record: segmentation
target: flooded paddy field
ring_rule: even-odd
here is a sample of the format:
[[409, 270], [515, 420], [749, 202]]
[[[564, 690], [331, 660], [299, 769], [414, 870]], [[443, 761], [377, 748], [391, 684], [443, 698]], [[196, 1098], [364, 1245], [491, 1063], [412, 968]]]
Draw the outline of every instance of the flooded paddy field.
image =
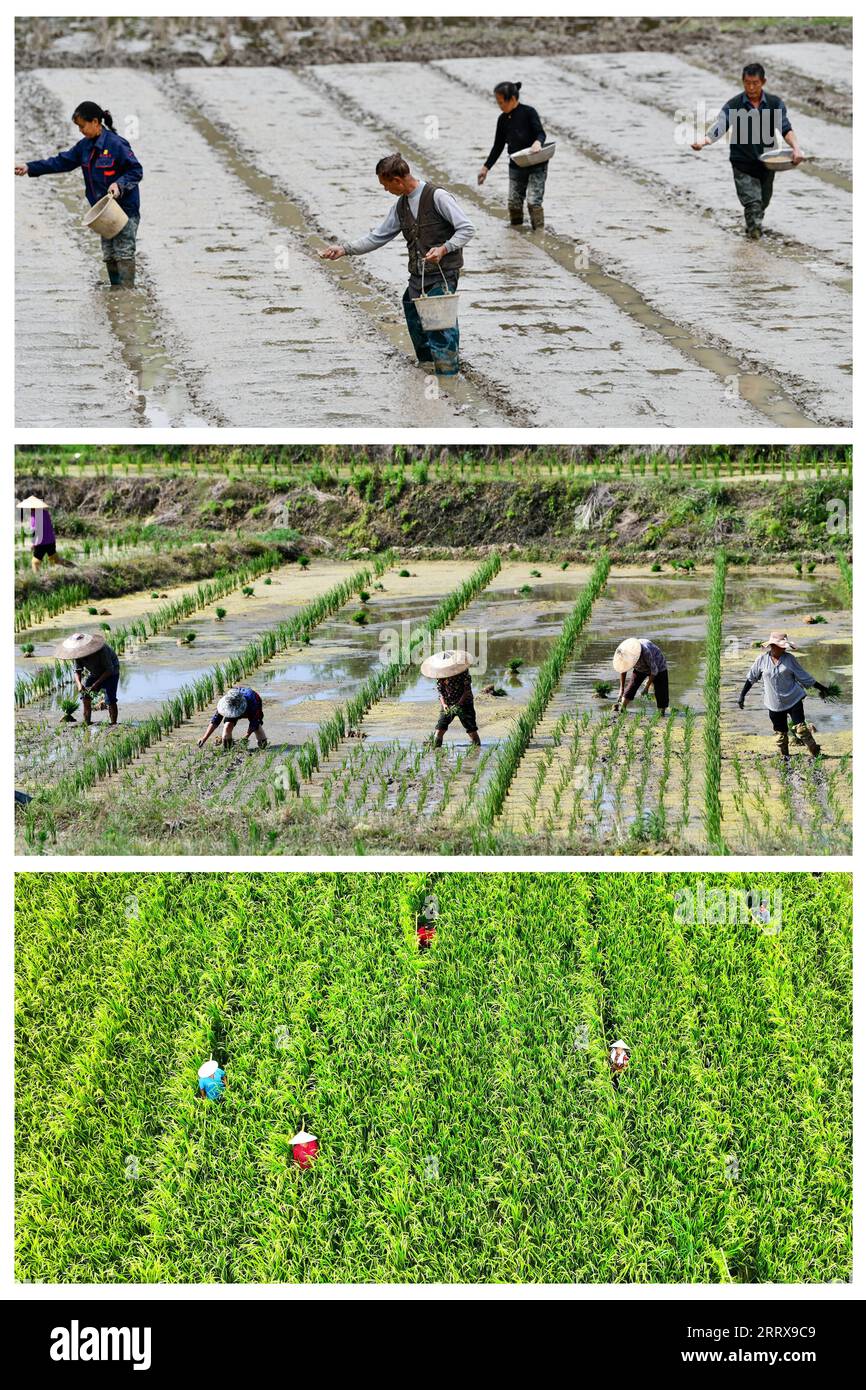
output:
[[[438, 57], [426, 62], [298, 62], [289, 67], [159, 64], [159, 69], [38, 66], [19, 75], [19, 107], [29, 118], [17, 136], [17, 158], [37, 158], [71, 142], [68, 114], [84, 90], [99, 91], [121, 130], [135, 117], [134, 147], [144, 165], [138, 287], [114, 296], [103, 289], [97, 238], [77, 226], [85, 206], [79, 174], [23, 182], [18, 191], [18, 424], [332, 426], [381, 425], [385, 415], [409, 426], [585, 425], [844, 426], [851, 422], [851, 129], [845, 107], [798, 110], [797, 87], [787, 101], [809, 163], [777, 177], [763, 244], [745, 241], [725, 148], [695, 152], [675, 140], [675, 110], [707, 109], [707, 120], [736, 89], [733, 75], [676, 52], [590, 52], [578, 47], [543, 55]], [[372, 173], [378, 157], [399, 147], [419, 174], [454, 191], [477, 227], [460, 284], [462, 374], [430, 383], [414, 365], [401, 310], [406, 258], [401, 240], [370, 256], [324, 264], [316, 254], [327, 243], [356, 238], [383, 218], [391, 203]], [[557, 146], [545, 194], [546, 229], [534, 233], [507, 225], [505, 158], [479, 188], [474, 178], [492, 140], [497, 110], [489, 90], [505, 70], [517, 74]], [[770, 78], [818, 79], [843, 93], [851, 49], [808, 42], [769, 45]], [[104, 363], [98, 386], [79, 369], [83, 351]]]
[[[193, 647], [180, 646], [172, 629], [150, 640], [121, 664], [121, 724], [112, 731], [98, 714], [91, 729], [61, 723], [56, 692], [18, 711], [18, 787], [36, 798], [19, 816], [19, 845], [25, 853], [57, 844], [66, 852], [295, 852], [311, 847], [339, 850], [487, 847], [493, 852], [706, 852], [705, 700], [711, 572], [706, 568], [652, 570], [649, 565], [612, 565], [573, 641], [563, 636], [595, 580], [597, 566], [495, 559], [386, 562], [377, 577], [356, 585], [359, 562], [316, 562], [305, 574], [292, 564], [274, 571], [269, 589], [257, 580], [253, 596], [227, 601], [224, 621], [207, 608], [177, 628], [197, 632]], [[815, 574], [730, 568], [724, 605], [720, 724], [722, 829], [726, 848], [738, 852], [843, 852], [851, 834], [851, 615], [845, 587], [834, 566]], [[99, 747], [133, 733], [226, 660], [348, 577], [351, 591], [318, 619], [304, 638], [257, 657], [244, 678], [263, 696], [268, 747], [247, 746], [240, 721], [232, 749], [196, 745], [215, 701], [192, 700], [170, 727], [111, 765], [99, 760]], [[759, 644], [777, 626], [787, 629], [811, 675], [840, 689], [833, 703], [807, 702], [823, 752], [817, 762], [793, 742], [788, 764], [780, 761], [758, 687], [741, 713], [735, 702]], [[481, 747], [473, 747], [457, 719], [437, 749], [431, 740], [439, 709], [435, 686], [417, 669], [422, 647], [381, 683], [392, 653], [457, 594], [448, 625], [451, 642], [478, 654], [473, 686]], [[612, 708], [618, 681], [610, 663], [617, 643], [630, 634], [649, 637], [666, 652], [672, 705], [666, 719], [643, 696], [619, 716]], [[72, 797], [64, 792], [93, 767], [98, 773]]]

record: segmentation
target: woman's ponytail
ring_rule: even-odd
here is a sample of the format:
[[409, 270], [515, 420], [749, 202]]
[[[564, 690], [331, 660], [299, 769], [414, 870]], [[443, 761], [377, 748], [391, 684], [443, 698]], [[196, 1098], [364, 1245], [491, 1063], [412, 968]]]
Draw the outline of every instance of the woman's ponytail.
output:
[[79, 104], [73, 113], [72, 120], [79, 118], [86, 121], [98, 120], [109, 129], [114, 129], [113, 120], [109, 111], [101, 108], [97, 103], [86, 101]]
[[498, 84], [493, 89], [494, 95], [501, 96], [505, 101], [518, 100], [522, 83], [518, 83], [505, 81]]

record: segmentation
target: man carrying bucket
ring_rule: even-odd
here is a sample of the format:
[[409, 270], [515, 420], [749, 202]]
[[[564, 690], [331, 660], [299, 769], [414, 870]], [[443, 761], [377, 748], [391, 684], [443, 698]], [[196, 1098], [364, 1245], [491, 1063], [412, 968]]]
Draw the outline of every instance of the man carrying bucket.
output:
[[34, 178], [49, 174], [65, 173], [79, 167], [83, 171], [86, 199], [92, 207], [107, 197], [117, 201], [117, 209], [111, 203], [108, 210], [116, 215], [104, 218], [116, 228], [102, 236], [102, 251], [111, 288], [132, 288], [135, 282], [136, 236], [140, 218], [139, 183], [143, 176], [143, 169], [127, 141], [114, 130], [111, 114], [92, 101], [79, 103], [71, 118], [83, 137], [70, 149], [50, 158], [15, 166], [15, 175]]
[[435, 747], [442, 747], [444, 735], [454, 718], [458, 718], [475, 746], [480, 746], [470, 672], [471, 657], [463, 650], [450, 650], [433, 654], [422, 663], [421, 670], [423, 675], [436, 681], [441, 709], [434, 736]]
[[[436, 375], [453, 376], [459, 371], [459, 334], [456, 289], [463, 258], [463, 249], [475, 233], [475, 228], [452, 194], [413, 176], [405, 159], [398, 153], [381, 159], [375, 169], [381, 186], [398, 200], [382, 224], [357, 241], [325, 248], [319, 256], [333, 261], [347, 255], [364, 255], [385, 245], [401, 232], [407, 242], [410, 279], [403, 297], [404, 314], [418, 362], [425, 367], [431, 364]], [[443, 305], [427, 307], [428, 298], [454, 295]]]
[[648, 639], [629, 638], [620, 643], [613, 656], [613, 669], [620, 674], [620, 691], [614, 710], [624, 711], [646, 682], [646, 691], [654, 693], [658, 711], [664, 715], [669, 704], [669, 683], [666, 659], [660, 648]]
[[766, 76], [761, 63], [749, 63], [742, 69], [743, 91], [726, 103], [705, 136], [691, 145], [696, 152], [716, 142], [730, 128], [730, 159], [736, 192], [744, 211], [746, 234], [750, 239], [759, 240], [763, 234], [763, 218], [772, 196], [775, 173], [761, 157], [766, 151], [775, 149], [777, 131], [791, 148], [791, 165], [796, 166], [804, 160], [782, 98], [764, 92]]

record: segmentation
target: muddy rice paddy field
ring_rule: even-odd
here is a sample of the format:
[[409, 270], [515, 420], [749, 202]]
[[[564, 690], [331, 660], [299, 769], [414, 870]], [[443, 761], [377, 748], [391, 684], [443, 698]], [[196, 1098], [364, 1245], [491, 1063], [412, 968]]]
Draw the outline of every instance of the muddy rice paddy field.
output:
[[[756, 569], [740, 566], [611, 565], [604, 552], [591, 564], [525, 561], [493, 552], [485, 558], [402, 561], [389, 552], [361, 561], [315, 558], [304, 567], [275, 555], [213, 581], [110, 599], [96, 618], [86, 600], [17, 633], [16, 786], [33, 799], [17, 810], [21, 852], [215, 853], [394, 850], [526, 849], [556, 852], [845, 852], [851, 835], [851, 612], [846, 581], [832, 565], [798, 576], [793, 565]], [[794, 745], [790, 764], [782, 766], [758, 688], [742, 713], [735, 700], [760, 642], [774, 628], [785, 627], [817, 680], [840, 688], [837, 701], [807, 701], [823, 752], [815, 762]], [[72, 694], [69, 668], [52, 661], [53, 646], [67, 632], [100, 624], [121, 655], [120, 724], [112, 729], [98, 711], [90, 728], [64, 718], [61, 702]], [[438, 707], [435, 687], [418, 670], [433, 633], [478, 654], [473, 680], [482, 746], [475, 750], [456, 720], [439, 751], [430, 745]], [[649, 700], [639, 699], [619, 718], [598, 682], [615, 682], [610, 659], [619, 640], [633, 634], [652, 637], [665, 651], [670, 669], [672, 711], [662, 720]], [[268, 748], [196, 746], [220, 690], [242, 678], [263, 695]], [[716, 643], [709, 632], [720, 567], [724, 589]]]
[[[36, 158], [72, 144], [69, 114], [84, 91], [110, 108], [144, 164], [139, 286], [121, 294], [105, 293], [96, 238], [78, 226], [85, 207], [79, 174], [28, 181], [17, 190], [17, 421], [19, 425], [377, 426], [384, 416], [409, 426], [767, 426], [851, 425], [851, 49], [813, 40], [744, 44], [738, 38], [726, 51], [694, 44], [673, 50], [495, 54], [412, 61], [295, 63], [292, 67], [196, 66], [77, 66], [40, 65], [33, 47], [18, 77], [16, 159]], [[399, 302], [405, 281], [403, 244], [328, 266], [316, 254], [327, 242], [354, 238], [383, 219], [390, 203], [372, 174], [377, 158], [398, 147], [422, 176], [453, 189], [477, 226], [461, 282], [462, 373], [433, 393], [413, 364]], [[737, 89], [740, 64], [749, 57], [767, 63], [770, 89], [784, 94], [809, 163], [778, 177], [763, 243], [746, 242], [724, 147], [697, 154], [675, 140], [676, 114], [705, 106], [708, 120]], [[545, 199], [547, 228], [537, 234], [507, 226], [505, 159], [479, 189], [474, 177], [491, 143], [497, 110], [490, 90], [503, 76], [519, 78], [557, 145]], [[98, 375], [81, 371], [83, 356], [101, 363]], [[820, 82], [821, 102], [805, 97]]]

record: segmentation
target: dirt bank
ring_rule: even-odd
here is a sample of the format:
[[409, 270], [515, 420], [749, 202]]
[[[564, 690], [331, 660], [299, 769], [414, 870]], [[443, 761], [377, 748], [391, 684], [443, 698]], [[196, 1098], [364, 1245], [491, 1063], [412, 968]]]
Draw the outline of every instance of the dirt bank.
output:
[[[204, 543], [187, 549], [98, 563], [44, 569], [37, 575], [25, 573], [16, 577], [15, 604], [72, 583], [86, 584], [91, 598], [106, 598], [155, 587], [163, 588], [208, 578], [223, 569], [234, 568], [270, 549], [278, 549], [290, 560], [300, 553], [299, 547], [290, 543], [270, 545], [249, 537], [228, 542]], [[57, 519], [61, 527], [65, 503], [61, 503], [57, 513]]]
[[[249, 476], [216, 480], [195, 476], [111, 479], [58, 477], [35, 470], [17, 474], [17, 493], [37, 491], [49, 498], [58, 534], [83, 522], [97, 535], [117, 526], [119, 520], [155, 522], [168, 529], [229, 531], [281, 538], [297, 553], [362, 552], [392, 546], [406, 557], [469, 552], [493, 545], [574, 560], [586, 559], [604, 545], [620, 563], [652, 554], [660, 562], [674, 560], [710, 561], [717, 547], [725, 544], [733, 560], [834, 559], [838, 538], [827, 533], [829, 502], [844, 499], [846, 483], [840, 477], [801, 482], [770, 482], [760, 479], [705, 480], [659, 475], [598, 481], [588, 477], [522, 481], [426, 478], [423, 469], [361, 469], [348, 478], [326, 470], [313, 481]], [[213, 570], [227, 562], [217, 547], [186, 553]], [[249, 543], [232, 540], [222, 548], [234, 563], [245, 555]], [[148, 585], [142, 569], [136, 569], [134, 588]], [[157, 564], [176, 564], [175, 557], [157, 557]], [[128, 561], [127, 570], [148, 562]]]

